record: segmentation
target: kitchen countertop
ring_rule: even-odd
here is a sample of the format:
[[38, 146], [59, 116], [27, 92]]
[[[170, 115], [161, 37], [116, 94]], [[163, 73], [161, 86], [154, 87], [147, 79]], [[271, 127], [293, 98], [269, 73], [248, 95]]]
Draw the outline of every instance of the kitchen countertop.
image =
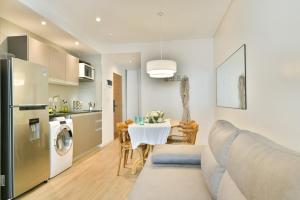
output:
[[50, 119], [56, 117], [61, 117], [69, 115], [84, 114], [93, 113], [102, 112], [102, 110], [91, 110], [93, 111], [86, 110], [82, 110], [80, 111], [72, 111], [64, 113], [65, 112], [61, 112], [50, 114], [49, 113], [49, 117]]

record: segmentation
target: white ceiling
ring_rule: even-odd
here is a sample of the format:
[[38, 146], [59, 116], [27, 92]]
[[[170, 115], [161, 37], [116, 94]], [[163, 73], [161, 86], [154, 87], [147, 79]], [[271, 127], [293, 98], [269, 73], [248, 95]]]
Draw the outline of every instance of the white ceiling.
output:
[[116, 54], [106, 54], [102, 55], [104, 56], [109, 59], [110, 59], [111, 62], [115, 64], [119, 67], [130, 70], [133, 69], [137, 69], [141, 67], [141, 54], [139, 53], [118, 53]]
[[[0, 0], [0, 17], [1, 17], [39, 36], [68, 50], [69, 51], [74, 53], [78, 55], [85, 54], [96, 54], [97, 52], [96, 50], [87, 45], [86, 45], [75, 37], [65, 31], [61, 28], [47, 20], [47, 25], [42, 27], [41, 21], [46, 19], [33, 11], [16, 0]], [[75, 45], [75, 41], [80, 41], [80, 45]]]
[[[53, 0], [49, 1], [35, 0], [18, 0], [20, 1], [35, 11], [77, 38], [101, 52], [104, 47], [112, 44], [153, 42], [159, 40], [159, 18], [156, 14], [160, 11], [164, 12], [163, 22], [164, 40], [181, 40], [212, 37], [216, 30], [232, 0], [72, 0]], [[95, 20], [96, 16], [100, 16], [102, 20], [99, 24]]]

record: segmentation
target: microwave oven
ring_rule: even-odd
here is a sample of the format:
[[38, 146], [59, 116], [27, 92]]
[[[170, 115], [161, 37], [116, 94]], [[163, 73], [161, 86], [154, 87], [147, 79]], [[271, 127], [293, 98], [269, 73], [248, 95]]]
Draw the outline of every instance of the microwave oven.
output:
[[95, 68], [85, 63], [79, 63], [79, 79], [84, 80], [92, 80], [90, 81], [94, 80], [95, 76]]

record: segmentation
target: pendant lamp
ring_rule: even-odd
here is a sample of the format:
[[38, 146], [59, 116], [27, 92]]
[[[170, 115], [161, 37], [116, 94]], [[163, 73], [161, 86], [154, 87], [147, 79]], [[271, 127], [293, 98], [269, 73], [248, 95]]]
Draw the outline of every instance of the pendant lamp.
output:
[[151, 78], [168, 78], [173, 77], [177, 70], [177, 64], [175, 61], [171, 60], [167, 60], [163, 59], [162, 37], [162, 18], [164, 14], [163, 12], [159, 12], [158, 15], [160, 18], [160, 23], [161, 27], [160, 34], [160, 60], [152, 60], [147, 62], [147, 72]]

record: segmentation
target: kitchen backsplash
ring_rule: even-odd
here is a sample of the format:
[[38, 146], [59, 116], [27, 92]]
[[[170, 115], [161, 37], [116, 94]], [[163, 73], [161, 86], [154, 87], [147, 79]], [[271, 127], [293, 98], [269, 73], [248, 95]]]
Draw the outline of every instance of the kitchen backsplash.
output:
[[[56, 96], [60, 96], [61, 99], [66, 99], [68, 102], [69, 107], [72, 111], [72, 104], [73, 100], [82, 101], [83, 105], [81, 109], [86, 110], [89, 108], [88, 103], [91, 102], [96, 102], [95, 92], [95, 88], [91, 87], [87, 84], [83, 84], [78, 87], [66, 86], [59, 85], [49, 84], [49, 98]], [[96, 109], [101, 109], [101, 105], [96, 105]]]

